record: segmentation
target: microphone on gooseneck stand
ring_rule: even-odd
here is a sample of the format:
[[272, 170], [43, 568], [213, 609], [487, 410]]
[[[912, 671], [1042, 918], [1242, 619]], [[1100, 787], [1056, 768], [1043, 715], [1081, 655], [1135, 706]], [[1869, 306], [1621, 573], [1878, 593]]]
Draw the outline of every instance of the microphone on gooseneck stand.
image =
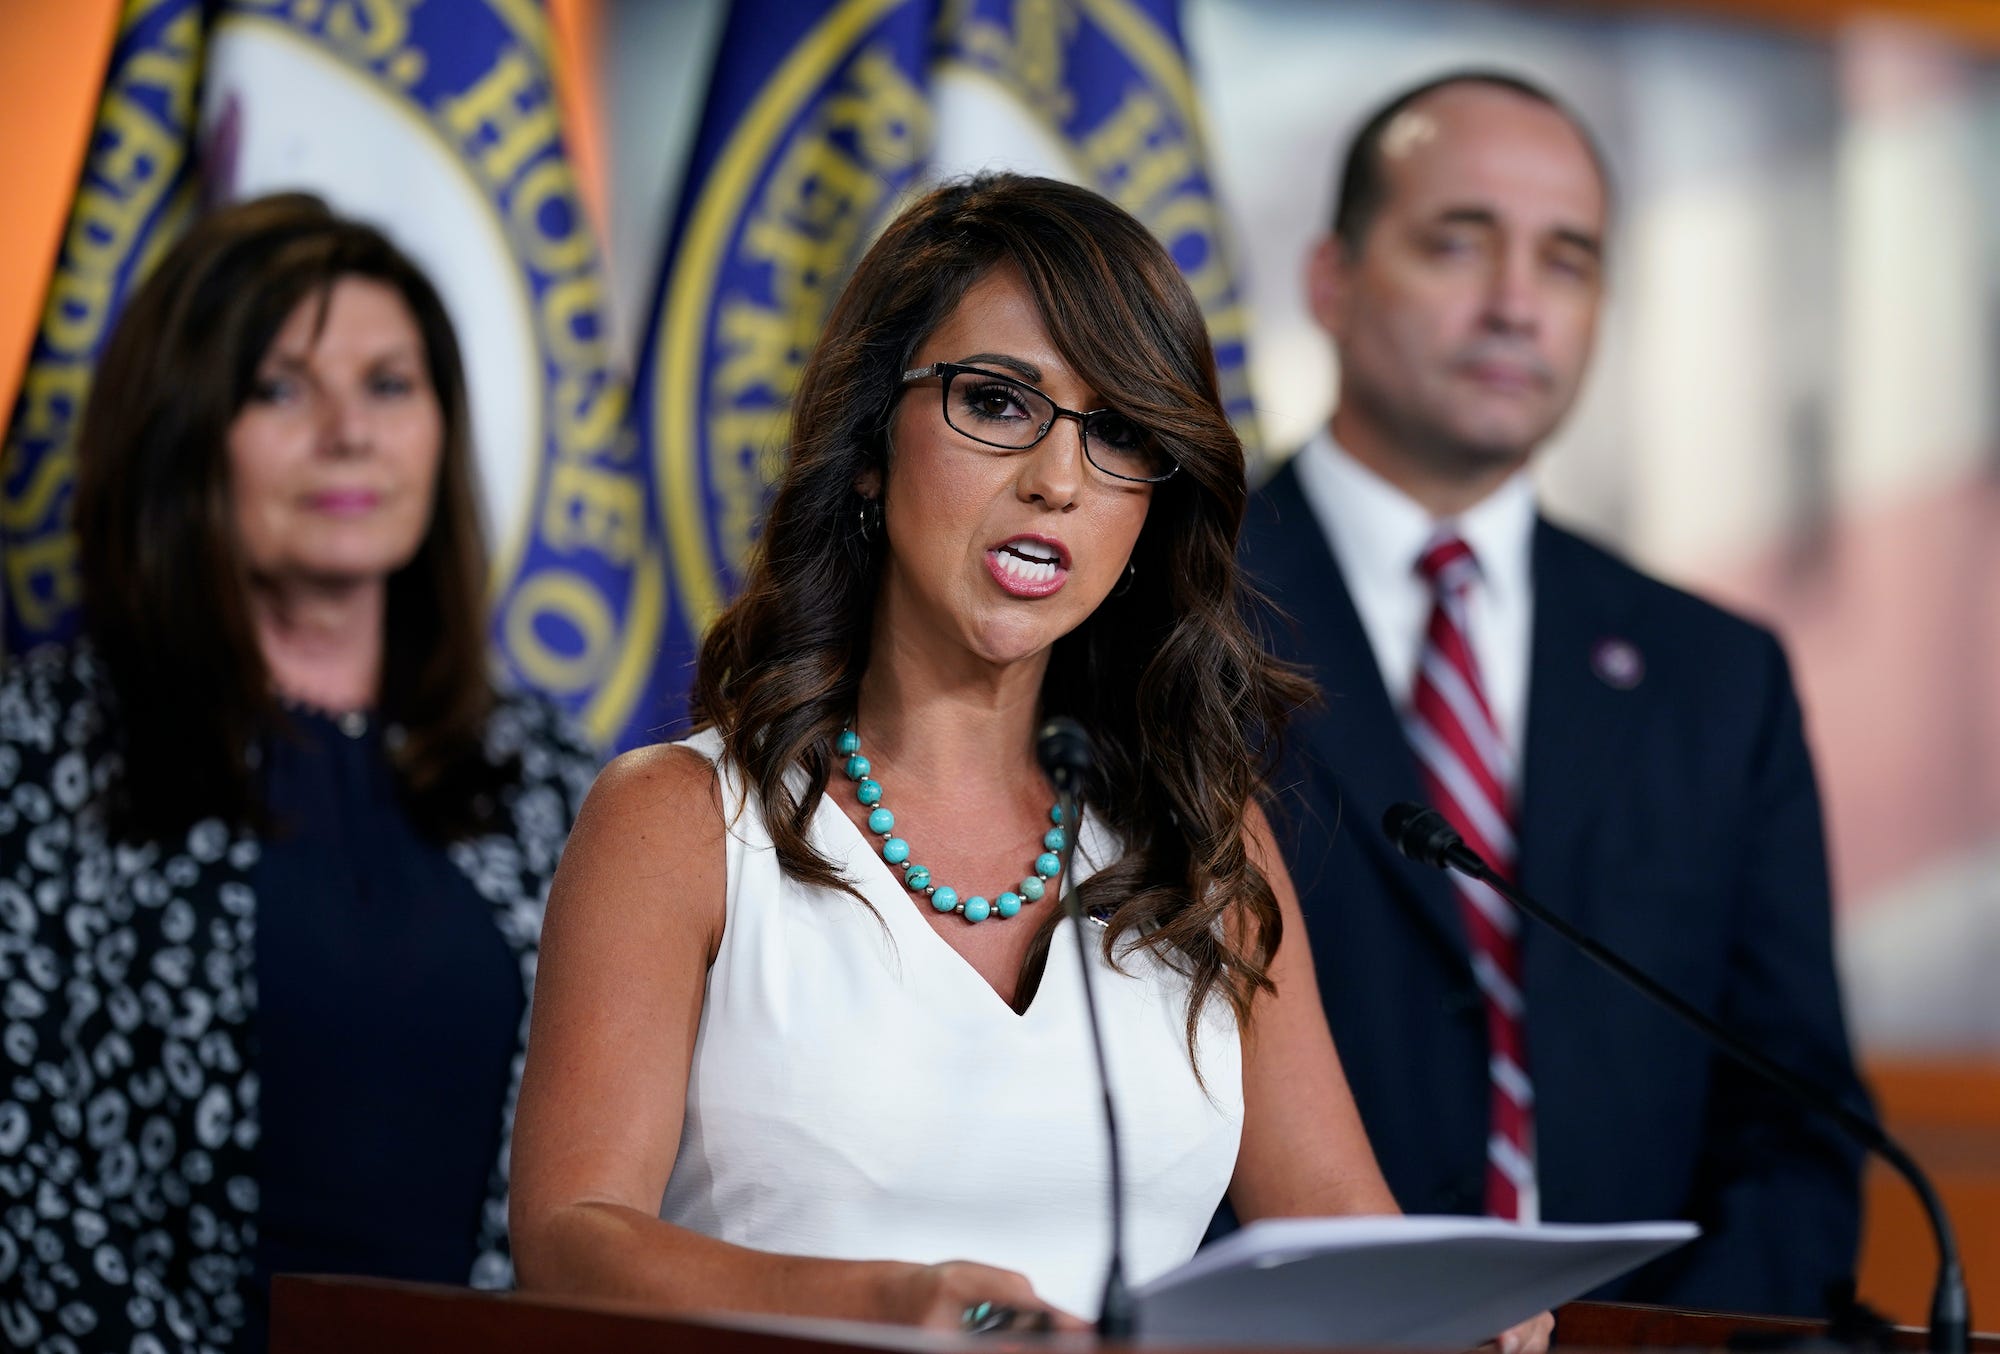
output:
[[1698, 1032], [1728, 1056], [1806, 1106], [1833, 1120], [1866, 1149], [1875, 1152], [1907, 1180], [1927, 1212], [1940, 1256], [1930, 1316], [1929, 1349], [1935, 1354], [1966, 1354], [1970, 1326], [1969, 1301], [1952, 1226], [1934, 1187], [1914, 1160], [1874, 1119], [1850, 1108], [1828, 1090], [1778, 1064], [1612, 950], [1606, 948], [1499, 876], [1438, 811], [1400, 802], [1385, 811], [1382, 830], [1408, 859], [1443, 870], [1455, 870], [1484, 884]]
[[1103, 1115], [1108, 1142], [1111, 1238], [1109, 1263], [1096, 1330], [1104, 1338], [1129, 1338], [1133, 1332], [1133, 1306], [1123, 1267], [1123, 1183], [1118, 1131], [1100, 1021], [1094, 996], [1088, 929], [1081, 903], [1071, 883], [1071, 867], [1080, 834], [1083, 793], [1095, 770], [1095, 751], [1085, 730], [1074, 719], [1058, 717], [1046, 722], [1036, 737], [1036, 755], [1041, 768], [1057, 792], [1062, 819], [1063, 843], [1055, 885], [1072, 925], [1081, 972], [1087, 1017], [1103, 1100]]

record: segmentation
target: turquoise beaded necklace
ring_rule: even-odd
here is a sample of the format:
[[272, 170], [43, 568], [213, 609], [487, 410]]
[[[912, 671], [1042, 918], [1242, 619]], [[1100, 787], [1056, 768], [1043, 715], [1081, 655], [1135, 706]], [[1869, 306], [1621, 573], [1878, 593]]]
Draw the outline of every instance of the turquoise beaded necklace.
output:
[[961, 914], [967, 922], [978, 923], [992, 916], [1011, 918], [1019, 912], [1024, 902], [1041, 901], [1046, 890], [1045, 880], [1054, 878], [1061, 869], [1060, 853], [1066, 843], [1060, 804], [1050, 807], [1051, 827], [1043, 837], [1044, 852], [1034, 861], [1033, 872], [1022, 879], [1017, 890], [1006, 890], [990, 901], [979, 894], [963, 898], [950, 886], [933, 883], [929, 868], [911, 861], [909, 842], [894, 834], [895, 820], [892, 811], [882, 804], [883, 788], [871, 775], [871, 762], [861, 754], [859, 735], [845, 728], [837, 738], [836, 751], [845, 758], [844, 774], [857, 783], [857, 800], [869, 809], [868, 830], [884, 839], [880, 855], [892, 867], [901, 869], [904, 885], [912, 892], [924, 894], [937, 912]]

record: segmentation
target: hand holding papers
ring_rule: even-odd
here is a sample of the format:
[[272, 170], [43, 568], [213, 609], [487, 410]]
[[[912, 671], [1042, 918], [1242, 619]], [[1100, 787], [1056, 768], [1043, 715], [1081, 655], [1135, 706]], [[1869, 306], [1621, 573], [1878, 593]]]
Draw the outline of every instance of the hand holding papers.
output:
[[1136, 1295], [1138, 1335], [1142, 1341], [1377, 1347], [1470, 1348], [1544, 1309], [1551, 1309], [1699, 1235], [1691, 1222], [1655, 1222], [1605, 1225], [1519, 1224], [1483, 1218], [1390, 1216], [1280, 1219], [1258, 1221], [1198, 1253], [1188, 1263], [1142, 1287]]

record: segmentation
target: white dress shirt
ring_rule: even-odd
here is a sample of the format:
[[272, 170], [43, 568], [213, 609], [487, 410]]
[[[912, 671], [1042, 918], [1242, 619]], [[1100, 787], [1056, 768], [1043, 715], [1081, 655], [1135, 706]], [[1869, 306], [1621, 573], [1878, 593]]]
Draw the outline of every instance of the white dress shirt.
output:
[[[1511, 755], [1514, 782], [1508, 787], [1518, 802], [1527, 708], [1533, 609], [1532, 547], [1536, 510], [1532, 484], [1524, 473], [1516, 474], [1474, 507], [1448, 522], [1439, 522], [1409, 496], [1348, 455], [1324, 428], [1297, 453], [1300, 486], [1332, 550], [1375, 657], [1384, 685], [1399, 713], [1407, 713], [1435, 598], [1416, 566], [1425, 549], [1444, 526], [1455, 530], [1477, 558], [1479, 577], [1466, 598], [1466, 631], [1489, 708]], [[1519, 1220], [1539, 1221], [1539, 1179], [1532, 1175], [1519, 1185]]]
[[1473, 551], [1481, 576], [1467, 598], [1467, 633], [1487, 701], [1519, 775], [1526, 723], [1533, 608], [1532, 551], [1536, 506], [1532, 484], [1525, 473], [1517, 474], [1479, 503], [1447, 524], [1435, 521], [1422, 506], [1341, 449], [1324, 427], [1296, 455], [1300, 486], [1333, 552], [1372, 649], [1386, 689], [1399, 711], [1407, 710], [1434, 600], [1430, 585], [1417, 570], [1418, 559], [1441, 526], [1450, 525]]

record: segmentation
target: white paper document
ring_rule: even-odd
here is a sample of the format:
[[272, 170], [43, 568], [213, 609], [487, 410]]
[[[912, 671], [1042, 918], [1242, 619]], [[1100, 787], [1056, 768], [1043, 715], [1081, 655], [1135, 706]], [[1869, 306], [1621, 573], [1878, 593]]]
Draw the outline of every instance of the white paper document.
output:
[[1135, 1293], [1138, 1337], [1147, 1342], [1470, 1349], [1529, 1317], [1573, 1299], [1700, 1234], [1695, 1224], [1676, 1221], [1621, 1224], [1519, 1224], [1486, 1218], [1389, 1216], [1259, 1220], [1197, 1253], [1187, 1264], [1146, 1284]]

